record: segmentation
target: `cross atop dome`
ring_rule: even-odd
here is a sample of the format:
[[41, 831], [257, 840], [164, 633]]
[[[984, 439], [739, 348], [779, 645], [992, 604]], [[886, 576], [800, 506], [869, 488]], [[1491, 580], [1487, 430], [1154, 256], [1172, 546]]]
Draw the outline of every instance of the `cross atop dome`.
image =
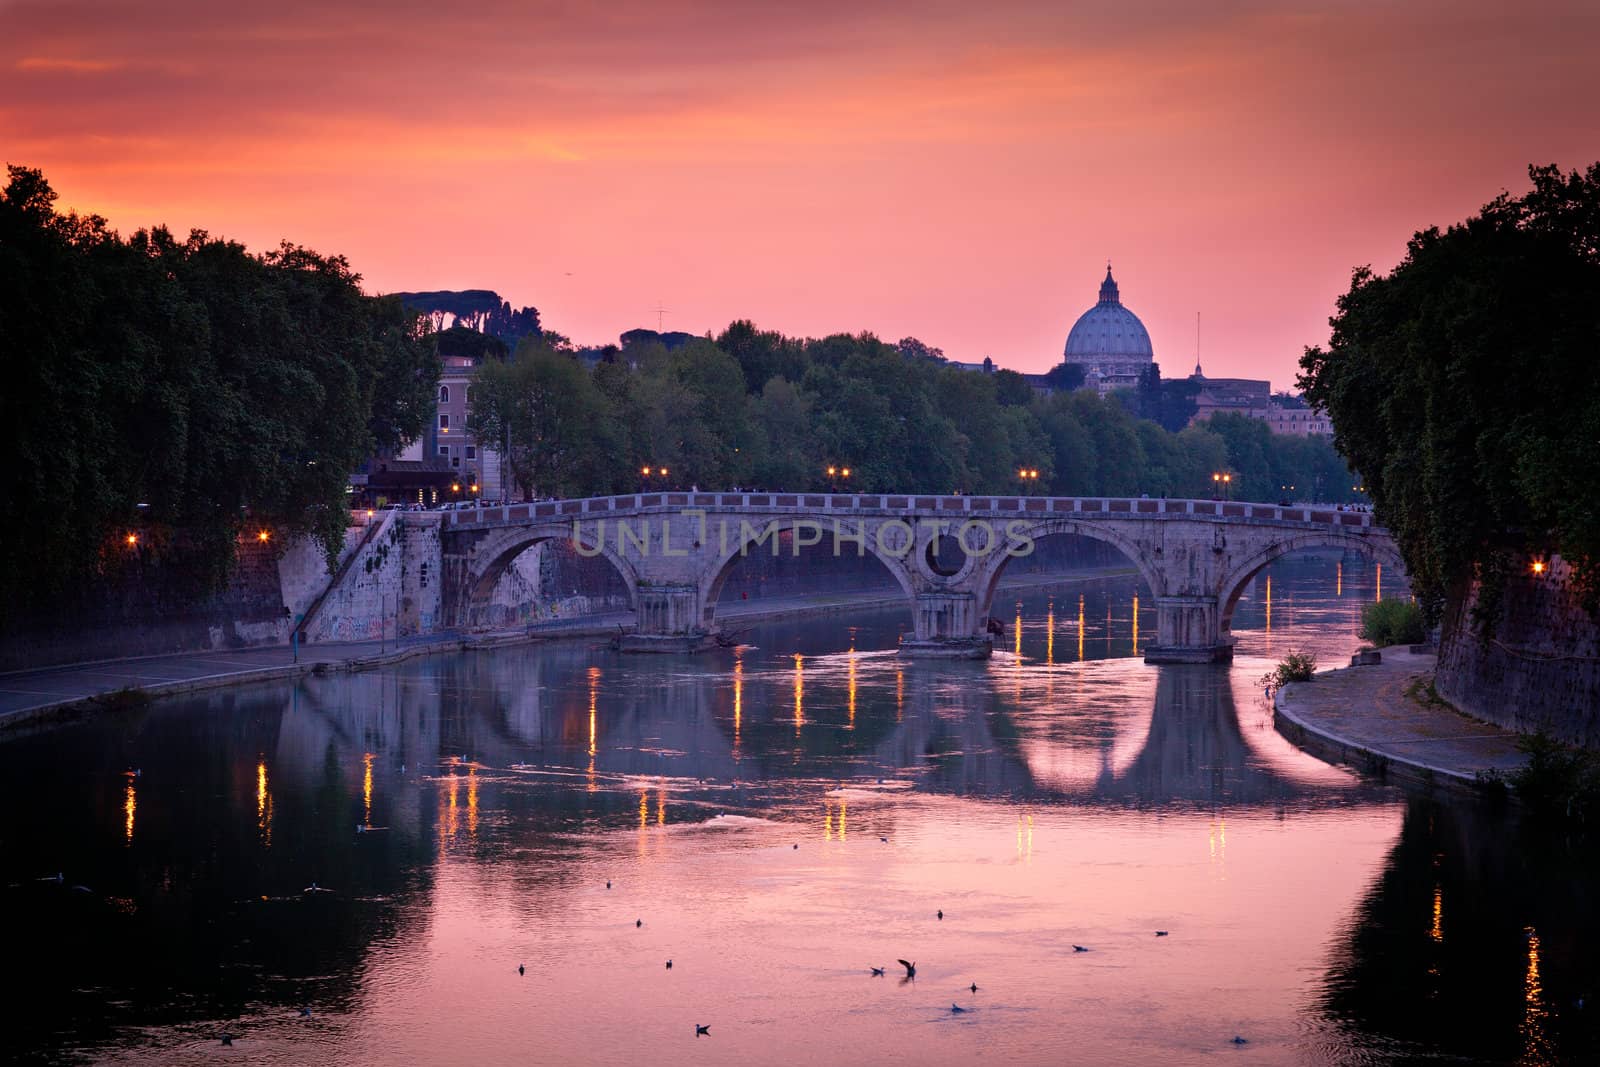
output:
[[1100, 288], [1099, 295], [1099, 304], [1120, 305], [1119, 289], [1112, 275], [1111, 262], [1108, 260], [1106, 277]]

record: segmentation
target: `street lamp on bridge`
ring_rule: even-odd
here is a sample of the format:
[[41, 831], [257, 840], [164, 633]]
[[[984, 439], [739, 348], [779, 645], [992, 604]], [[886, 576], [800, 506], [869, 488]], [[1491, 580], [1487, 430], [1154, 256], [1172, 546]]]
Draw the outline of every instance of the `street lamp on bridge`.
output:
[[1213, 500], [1224, 499], [1231, 499], [1231, 485], [1232, 477], [1231, 472], [1214, 472], [1212, 477], [1214, 483]]

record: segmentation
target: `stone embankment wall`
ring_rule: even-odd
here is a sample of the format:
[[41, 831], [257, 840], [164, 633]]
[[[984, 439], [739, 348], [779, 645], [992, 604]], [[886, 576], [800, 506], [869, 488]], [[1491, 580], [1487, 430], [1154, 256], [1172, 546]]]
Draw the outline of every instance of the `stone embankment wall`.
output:
[[359, 641], [410, 636], [434, 630], [439, 612], [440, 514], [390, 511], [378, 513], [377, 526], [361, 537], [353, 556], [342, 562], [326, 591], [308, 605], [302, 632], [305, 641]]
[[[109, 563], [97, 584], [69, 601], [5, 605], [10, 616], [4, 640], [0, 640], [0, 670], [18, 670], [58, 664], [285, 642], [290, 634], [291, 616], [286, 609], [278, 545], [241, 541], [236, 562], [225, 588], [209, 594], [196, 594], [194, 573], [142, 544]], [[292, 547], [290, 570], [308, 573], [302, 581], [326, 580], [327, 570], [321, 548], [308, 543]]]
[[1543, 575], [1524, 574], [1511, 578], [1489, 639], [1472, 631], [1470, 611], [1477, 602], [1478, 587], [1473, 586], [1455, 613], [1445, 620], [1437, 670], [1436, 687], [1441, 696], [1470, 715], [1524, 732], [1542, 731], [1567, 742], [1600, 748], [1600, 622], [1581, 605], [1572, 586], [1570, 566], [1554, 557]]

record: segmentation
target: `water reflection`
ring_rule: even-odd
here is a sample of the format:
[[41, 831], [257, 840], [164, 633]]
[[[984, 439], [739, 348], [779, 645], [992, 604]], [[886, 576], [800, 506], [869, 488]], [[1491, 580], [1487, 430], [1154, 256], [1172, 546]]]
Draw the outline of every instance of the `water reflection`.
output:
[[[990, 663], [907, 664], [894, 655], [895, 614], [758, 626], [746, 648], [690, 660], [618, 657], [602, 647], [568, 644], [415, 661], [384, 671], [212, 694], [0, 745], [0, 854], [10, 906], [33, 917], [16, 935], [16, 957], [42, 961], [19, 1015], [23, 1053], [72, 1047], [95, 1059], [132, 1044], [146, 1058], [185, 1063], [224, 1021], [283, 1060], [436, 1061], [539, 1050], [553, 1061], [760, 1062], [789, 1047], [824, 1061], [860, 1058], [1061, 1062], [1210, 1062], [1232, 1033], [1247, 1031], [1262, 1062], [1379, 1060], [1401, 1049], [1548, 1063], [1598, 1046], [1571, 999], [1585, 991], [1594, 872], [1527, 858], [1499, 815], [1425, 805], [1304, 756], [1276, 734], [1253, 680], [1267, 665], [1266, 596], [1276, 600], [1271, 639], [1306, 644], [1329, 660], [1354, 646], [1355, 611], [1376, 591], [1376, 571], [1329, 558], [1274, 570], [1235, 614], [1236, 667], [1148, 668], [1137, 659], [1143, 597], [1130, 578], [1021, 594], [1005, 651]], [[910, 953], [923, 965], [917, 987], [856, 987], [855, 971]], [[983, 987], [972, 1030], [924, 1026], [974, 979]], [[674, 1038], [686, 1010], [717, 1010], [719, 1044], [685, 1048]], [[1078, 659], [1056, 660], [1056, 600], [1076, 596]], [[527, 1012], [528, 987], [504, 980], [520, 959], [539, 960], [545, 1012]], [[76, 962], [95, 955], [142, 961], [84, 982]], [[32, 879], [59, 869], [96, 892], [74, 897]], [[348, 1025], [306, 1029], [292, 1012], [302, 1002]], [[659, 986], [660, 958], [677, 957], [673, 987]]]

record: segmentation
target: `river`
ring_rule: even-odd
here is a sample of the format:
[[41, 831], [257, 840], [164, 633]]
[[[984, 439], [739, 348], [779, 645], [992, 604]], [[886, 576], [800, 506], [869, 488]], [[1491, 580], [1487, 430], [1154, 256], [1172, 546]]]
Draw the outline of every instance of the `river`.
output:
[[1000, 594], [1009, 633], [989, 663], [901, 662], [892, 651], [908, 612], [868, 610], [756, 626], [744, 648], [691, 658], [627, 657], [581, 642], [433, 656], [364, 674], [322, 676], [174, 699], [0, 743], [0, 875], [9, 923], [8, 1057], [41, 1062], [462, 1063], [1067, 1063], [1572, 1063], [1600, 1061], [1595, 955], [1599, 878], [1582, 845], [1541, 836], [1480, 801], [1428, 798], [1371, 782], [1298, 751], [1275, 732], [1258, 679], [1289, 648], [1310, 649], [1328, 666], [1352, 653], [1360, 604], [1374, 596], [1380, 575], [1359, 560], [1314, 555], [1274, 564], [1238, 607], [1233, 667], [1146, 667], [1135, 653], [1155, 630], [1135, 579], [1116, 576]]

